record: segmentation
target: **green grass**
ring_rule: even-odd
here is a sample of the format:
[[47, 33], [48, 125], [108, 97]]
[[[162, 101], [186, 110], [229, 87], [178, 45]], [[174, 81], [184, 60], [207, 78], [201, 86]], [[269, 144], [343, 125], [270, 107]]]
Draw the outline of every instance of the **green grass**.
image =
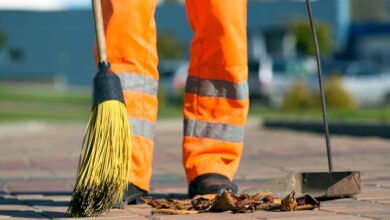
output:
[[[330, 121], [357, 122], [361, 122], [390, 123], [390, 106], [385, 106], [381, 107], [363, 108], [354, 110], [338, 109], [328, 109], [328, 117]], [[278, 108], [273, 108], [264, 106], [257, 104], [251, 106], [249, 113], [249, 117], [261, 118], [264, 119], [287, 120], [303, 120], [322, 121], [322, 114], [321, 109], [292, 110], [286, 110]], [[168, 105], [163, 108], [159, 108], [159, 118], [177, 118], [182, 117], [182, 109], [181, 105]]]
[[91, 92], [85, 89], [71, 90], [58, 90], [48, 87], [47, 88], [14, 86], [0, 85], [0, 121], [17, 121], [32, 120], [55, 121], [87, 121], [90, 113]]
[[[9, 121], [23, 121], [30, 120], [53, 121], [87, 121], [90, 115], [91, 92], [87, 89], [71, 90], [56, 90], [52, 88], [46, 88], [28, 87], [0, 85], [0, 122]], [[174, 104], [176, 105], [159, 109], [159, 118], [178, 118], [182, 117], [181, 105]]]
[[[354, 110], [342, 109], [327, 109], [328, 117], [330, 121], [357, 122], [380, 122], [378, 123], [390, 122], [390, 106], [381, 106], [383, 107], [362, 108]], [[252, 106], [249, 115], [254, 116], [260, 117], [264, 119], [291, 120], [297, 119], [302, 120], [307, 120], [322, 121], [322, 114], [321, 109], [292, 110], [285, 110], [281, 109], [258, 106]]]
[[90, 92], [83, 90], [79, 91], [55, 90], [46, 91], [41, 89], [25, 89], [5, 87], [0, 87], [0, 101], [10, 101], [29, 102], [52, 103], [57, 103], [78, 104], [85, 105], [90, 103]]
[[159, 106], [158, 114], [158, 118], [161, 119], [181, 118], [182, 118], [183, 114], [182, 105], [174, 104], [172, 105], [168, 105], [160, 107]]
[[89, 115], [85, 114], [79, 115], [61, 114], [63, 113], [55, 114], [39, 113], [31, 112], [33, 113], [4, 112], [0, 112], [0, 122], [5, 121], [24, 121], [29, 120], [50, 121], [80, 121], [87, 121]]
[[[91, 93], [89, 89], [69, 90], [63, 90], [47, 89], [32, 87], [20, 87], [0, 85], [0, 121], [16, 121], [33, 120], [56, 121], [87, 121], [90, 114]], [[331, 121], [340, 121], [390, 123], [390, 106], [367, 108], [354, 110], [328, 109], [328, 116]], [[257, 104], [253, 104], [250, 109], [249, 116], [265, 119], [292, 120], [295, 119], [322, 121], [321, 109], [293, 110], [286, 110], [267, 107]], [[158, 115], [159, 119], [170, 118], [182, 118], [182, 104], [167, 104], [163, 107], [160, 107]]]

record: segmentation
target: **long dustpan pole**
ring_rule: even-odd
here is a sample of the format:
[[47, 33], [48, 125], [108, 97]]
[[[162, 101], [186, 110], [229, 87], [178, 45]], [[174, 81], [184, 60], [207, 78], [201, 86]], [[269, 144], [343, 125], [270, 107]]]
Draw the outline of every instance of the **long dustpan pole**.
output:
[[327, 118], [326, 103], [324, 93], [322, 75], [320, 56], [320, 50], [318, 44], [318, 40], [316, 31], [315, 26], [313, 20], [312, 12], [310, 2], [310, 0], [306, 0], [307, 11], [309, 19], [314, 42], [316, 59], [317, 63], [317, 69], [318, 77], [320, 92], [322, 108], [323, 123], [323, 127], [325, 135], [327, 153], [329, 172], [333, 172], [333, 165], [332, 160], [331, 147], [329, 135], [328, 121]]

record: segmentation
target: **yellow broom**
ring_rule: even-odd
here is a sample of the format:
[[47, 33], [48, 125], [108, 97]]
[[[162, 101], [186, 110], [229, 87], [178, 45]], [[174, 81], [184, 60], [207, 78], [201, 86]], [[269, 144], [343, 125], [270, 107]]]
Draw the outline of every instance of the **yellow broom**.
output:
[[96, 38], [98, 48], [99, 60], [99, 70], [94, 79], [93, 92], [93, 109], [83, 141], [75, 187], [72, 194], [72, 198], [66, 215], [74, 217], [93, 217], [107, 212], [117, 202], [121, 201], [124, 192], [127, 188], [131, 163], [132, 143], [131, 125], [128, 120], [122, 90], [120, 83], [119, 77], [114, 74], [110, 71], [110, 64], [107, 59], [101, 4], [100, 0], [92, 0], [95, 24]]

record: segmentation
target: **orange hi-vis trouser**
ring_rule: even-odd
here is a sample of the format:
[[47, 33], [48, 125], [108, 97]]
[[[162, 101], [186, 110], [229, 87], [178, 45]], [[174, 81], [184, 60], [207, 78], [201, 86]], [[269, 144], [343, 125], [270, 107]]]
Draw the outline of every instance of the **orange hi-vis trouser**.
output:
[[[232, 179], [238, 167], [242, 152], [245, 123], [249, 106], [247, 76], [246, 10], [247, 4], [246, 0], [186, 0], [186, 9], [194, 35], [191, 46], [189, 74], [186, 84], [184, 102], [184, 119], [183, 162], [188, 182], [194, 180], [197, 176], [208, 173], [216, 173], [224, 175]], [[156, 45], [156, 29], [154, 15], [157, 2], [153, 0], [102, 0], [108, 57], [114, 72], [120, 77], [126, 103], [127, 112], [133, 128], [134, 144], [130, 182], [145, 190], [149, 190], [149, 184], [151, 176], [151, 165], [153, 150], [153, 138], [158, 106], [157, 98], [158, 76], [157, 65], [158, 61]]]

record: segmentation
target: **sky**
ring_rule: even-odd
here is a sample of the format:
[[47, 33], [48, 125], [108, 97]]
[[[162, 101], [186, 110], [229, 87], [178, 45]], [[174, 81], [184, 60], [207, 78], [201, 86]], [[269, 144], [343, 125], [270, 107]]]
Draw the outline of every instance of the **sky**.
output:
[[[0, 0], [0, 10], [22, 10], [45, 11], [55, 11], [59, 10], [78, 9], [85, 9], [90, 8], [91, 0]], [[261, 0], [264, 1], [281, 1], [279, 0]], [[159, 4], [165, 1], [163, 0], [158, 0]], [[303, 0], [292, 0], [295, 1], [305, 1]], [[318, 0], [311, 0], [316, 1]]]
[[91, 5], [91, 0], [0, 0], [0, 10], [26, 10], [47, 11], [51, 11], [71, 9], [78, 9], [87, 8]]
[[[73, 9], [85, 9], [90, 8], [91, 0], [0, 0], [0, 10], [27, 10], [32, 11], [53, 11]], [[158, 4], [164, 1], [162, 0], [158, 0]]]

